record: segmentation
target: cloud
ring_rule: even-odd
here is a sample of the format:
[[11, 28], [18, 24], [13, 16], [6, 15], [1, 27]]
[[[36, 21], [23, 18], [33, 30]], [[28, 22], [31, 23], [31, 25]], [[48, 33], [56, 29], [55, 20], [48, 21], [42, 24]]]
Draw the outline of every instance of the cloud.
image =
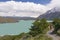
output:
[[23, 16], [36, 17], [42, 14], [48, 10], [48, 7], [44, 6], [46, 5], [36, 4], [32, 2], [18, 2], [12, 1], [8, 1], [6, 2], [0, 2], [0, 16], [18, 16], [22, 17], [20, 16], [24, 17]]
[[51, 1], [47, 6], [52, 9], [52, 8], [57, 7], [57, 8], [60, 7], [60, 0], [51, 0]]
[[0, 16], [14, 16], [25, 17], [23, 16], [30, 17], [37, 17], [42, 14], [55, 7], [60, 7], [60, 0], [51, 0], [49, 4], [45, 5], [40, 4], [36, 4], [32, 2], [22, 2], [10, 1], [4, 2], [0, 2]]

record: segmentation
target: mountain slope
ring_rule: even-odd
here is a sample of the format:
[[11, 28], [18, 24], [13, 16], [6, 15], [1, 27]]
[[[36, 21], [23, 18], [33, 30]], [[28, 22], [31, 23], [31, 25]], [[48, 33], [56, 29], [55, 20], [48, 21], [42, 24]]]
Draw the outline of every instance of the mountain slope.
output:
[[44, 18], [48, 19], [49, 20], [56, 18], [60, 18], [60, 8], [56, 8], [56, 7], [48, 11], [44, 14], [43, 14], [38, 17], [39, 19]]

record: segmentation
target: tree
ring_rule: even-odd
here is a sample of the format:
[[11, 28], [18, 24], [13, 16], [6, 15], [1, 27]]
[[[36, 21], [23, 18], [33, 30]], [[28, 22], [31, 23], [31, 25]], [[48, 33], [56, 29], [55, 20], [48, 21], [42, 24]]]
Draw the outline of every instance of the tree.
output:
[[54, 31], [52, 32], [56, 33], [57, 33], [57, 32], [60, 28], [60, 19], [54, 19], [52, 23], [54, 26]]
[[49, 24], [47, 23], [46, 19], [40, 19], [42, 20], [37, 20], [33, 23], [33, 27], [32, 25], [29, 33], [29, 34], [33, 36], [34, 36], [47, 32], [45, 30], [47, 29]]

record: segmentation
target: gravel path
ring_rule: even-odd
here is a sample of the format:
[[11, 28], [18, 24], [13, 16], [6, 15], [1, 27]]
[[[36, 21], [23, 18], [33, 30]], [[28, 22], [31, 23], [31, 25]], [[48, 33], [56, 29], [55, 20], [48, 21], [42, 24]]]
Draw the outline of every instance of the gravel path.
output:
[[60, 37], [54, 34], [52, 34], [50, 33], [54, 30], [53, 29], [49, 31], [48, 30], [47, 35], [53, 38], [53, 40], [60, 40]]

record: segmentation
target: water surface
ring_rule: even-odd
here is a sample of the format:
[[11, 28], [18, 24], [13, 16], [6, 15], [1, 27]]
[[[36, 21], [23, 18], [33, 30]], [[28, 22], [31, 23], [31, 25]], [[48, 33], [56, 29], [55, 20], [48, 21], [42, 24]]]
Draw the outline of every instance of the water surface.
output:
[[35, 20], [31, 20], [23, 21], [25, 20], [21, 20], [17, 23], [8, 23], [0, 24], [0, 35], [6, 35], [15, 34], [13, 35], [18, 34], [19, 34], [23, 32], [28, 32], [30, 27], [34, 21]]

